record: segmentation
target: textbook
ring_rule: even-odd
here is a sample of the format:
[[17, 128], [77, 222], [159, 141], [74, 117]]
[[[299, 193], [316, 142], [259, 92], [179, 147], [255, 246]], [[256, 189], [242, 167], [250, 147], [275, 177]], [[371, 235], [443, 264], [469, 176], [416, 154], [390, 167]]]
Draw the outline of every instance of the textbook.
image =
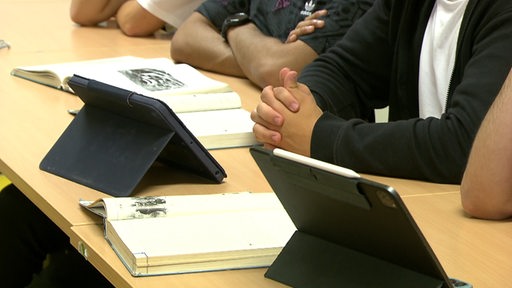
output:
[[80, 205], [104, 219], [104, 235], [109, 244], [132, 275], [139, 276], [250, 268], [267, 267], [273, 262], [295, 230], [295, 227], [274, 193], [261, 193], [242, 192], [236, 193], [143, 197], [126, 197], [104, 198], [93, 201], [80, 200]]
[[77, 74], [126, 89], [147, 94], [152, 93], [164, 95], [172, 95], [219, 92], [231, 91], [229, 84], [212, 79], [204, 75], [194, 68], [187, 64], [176, 64], [169, 58], [146, 58], [130, 56], [119, 57], [41, 65], [15, 67], [10, 74], [41, 84], [73, 93], [68, 83], [73, 74]]
[[72, 93], [75, 93], [68, 83], [73, 75], [77, 75], [157, 99], [169, 106], [207, 149], [212, 149], [251, 146], [257, 143], [252, 131], [254, 124], [250, 118], [250, 113], [242, 108], [240, 96], [226, 83], [209, 78], [188, 64], [175, 64], [170, 58], [142, 58], [130, 56], [84, 61], [32, 66], [23, 66], [15, 68], [11, 71], [11, 75]]
[[[11, 71], [11, 75], [69, 92], [74, 93], [73, 89], [67, 84], [74, 74], [121, 88], [159, 99], [169, 105], [176, 113], [207, 110], [241, 108], [240, 97], [233, 91], [227, 83], [215, 80], [206, 76], [188, 64], [175, 64], [170, 58], [143, 58], [131, 56], [108, 58], [93, 60], [42, 65], [16, 67]], [[170, 97], [179, 95], [183, 97]]]

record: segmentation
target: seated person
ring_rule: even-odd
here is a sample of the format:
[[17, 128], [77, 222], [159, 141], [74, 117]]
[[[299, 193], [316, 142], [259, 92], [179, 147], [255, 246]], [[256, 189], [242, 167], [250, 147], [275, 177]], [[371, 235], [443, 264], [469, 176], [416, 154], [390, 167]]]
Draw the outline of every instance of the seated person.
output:
[[495, 220], [508, 218], [512, 216], [512, 135], [511, 131], [512, 123], [512, 71], [511, 71], [500, 92], [485, 117], [476, 135], [468, 161], [461, 185], [461, 197], [464, 210], [469, 214], [475, 217]]
[[[465, 0], [458, 1], [444, 0], [376, 0], [371, 9], [351, 27], [343, 39], [299, 73], [290, 69], [282, 69], [280, 85], [266, 87], [261, 93], [261, 102], [250, 115], [256, 123], [253, 130], [257, 139], [269, 148], [277, 147], [334, 164], [347, 167], [358, 172], [444, 183], [460, 183], [475, 133], [491, 104], [498, 93], [512, 65], [512, 0], [485, 1]], [[389, 123], [374, 123], [374, 109], [389, 106]]]
[[94, 26], [113, 17], [115, 17], [120, 28], [127, 36], [149, 36], [156, 32], [167, 24], [173, 27], [178, 27], [192, 12], [203, 0], [103, 0], [72, 0], [70, 10], [71, 19], [78, 24], [86, 26]]
[[110, 283], [88, 262], [71, 246], [69, 237], [64, 233], [22, 193], [11, 183], [0, 191], [0, 230], [2, 234], [0, 238], [0, 275], [3, 287], [112, 287]]
[[[206, 0], [178, 29], [172, 39], [171, 56], [176, 62], [184, 62], [201, 69], [239, 77], [246, 77], [260, 87], [278, 84], [279, 69], [286, 66], [299, 71], [344, 36], [350, 27], [371, 7], [373, 0], [351, 0], [313, 1], [293, 0], [287, 1], [241, 0]], [[305, 25], [301, 31], [291, 30], [304, 20], [310, 20], [309, 24]], [[321, 28], [315, 30], [315, 26]]]

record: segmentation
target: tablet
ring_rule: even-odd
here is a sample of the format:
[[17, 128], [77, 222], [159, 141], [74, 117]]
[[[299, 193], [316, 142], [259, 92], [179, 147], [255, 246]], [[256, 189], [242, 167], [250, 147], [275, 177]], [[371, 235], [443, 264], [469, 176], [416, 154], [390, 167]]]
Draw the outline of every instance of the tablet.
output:
[[184, 169], [216, 183], [221, 183], [226, 176], [223, 168], [194, 136], [167, 105], [159, 100], [93, 80], [74, 75], [68, 83], [78, 97], [83, 101], [84, 105], [39, 165], [41, 169], [114, 196], [129, 196], [150, 167], [157, 161]]
[[451, 279], [446, 274], [422, 233], [396, 191], [391, 187], [363, 178], [353, 171], [320, 161], [278, 149], [270, 150], [260, 147], [251, 147], [251, 154], [292, 220], [297, 230], [264, 276], [294, 287], [454, 287]]

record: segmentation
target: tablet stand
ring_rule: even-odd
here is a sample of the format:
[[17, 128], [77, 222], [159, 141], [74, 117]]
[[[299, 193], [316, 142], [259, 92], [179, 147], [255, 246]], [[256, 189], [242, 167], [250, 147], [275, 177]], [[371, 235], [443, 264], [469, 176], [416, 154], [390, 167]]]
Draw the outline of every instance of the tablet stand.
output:
[[296, 231], [266, 273], [265, 277], [269, 278], [293, 287], [379, 287], [409, 287], [426, 288], [443, 287], [442, 281], [367, 255], [351, 250], [300, 231]]
[[173, 132], [114, 114], [92, 106], [85, 105], [41, 162], [40, 169], [71, 180], [114, 196], [129, 196], [173, 136]]
[[220, 184], [227, 175], [219, 164], [192, 134], [170, 108], [159, 100], [99, 82], [75, 75], [68, 83], [85, 104], [39, 165], [41, 169], [114, 196], [129, 196], [154, 162], [160, 158], [162, 162], [185, 169]]

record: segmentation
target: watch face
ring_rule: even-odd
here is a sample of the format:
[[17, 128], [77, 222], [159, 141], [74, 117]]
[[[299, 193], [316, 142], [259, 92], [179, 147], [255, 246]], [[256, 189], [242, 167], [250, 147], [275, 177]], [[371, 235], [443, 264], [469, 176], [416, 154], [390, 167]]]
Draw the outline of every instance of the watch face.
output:
[[237, 13], [227, 17], [224, 22], [221, 31], [221, 35], [227, 42], [227, 32], [230, 28], [238, 26], [243, 25], [250, 22], [250, 19], [248, 15], [244, 13]]
[[236, 23], [241, 21], [245, 21], [249, 19], [249, 16], [247, 14], [243, 13], [237, 13], [228, 17], [228, 18], [231, 22]]

